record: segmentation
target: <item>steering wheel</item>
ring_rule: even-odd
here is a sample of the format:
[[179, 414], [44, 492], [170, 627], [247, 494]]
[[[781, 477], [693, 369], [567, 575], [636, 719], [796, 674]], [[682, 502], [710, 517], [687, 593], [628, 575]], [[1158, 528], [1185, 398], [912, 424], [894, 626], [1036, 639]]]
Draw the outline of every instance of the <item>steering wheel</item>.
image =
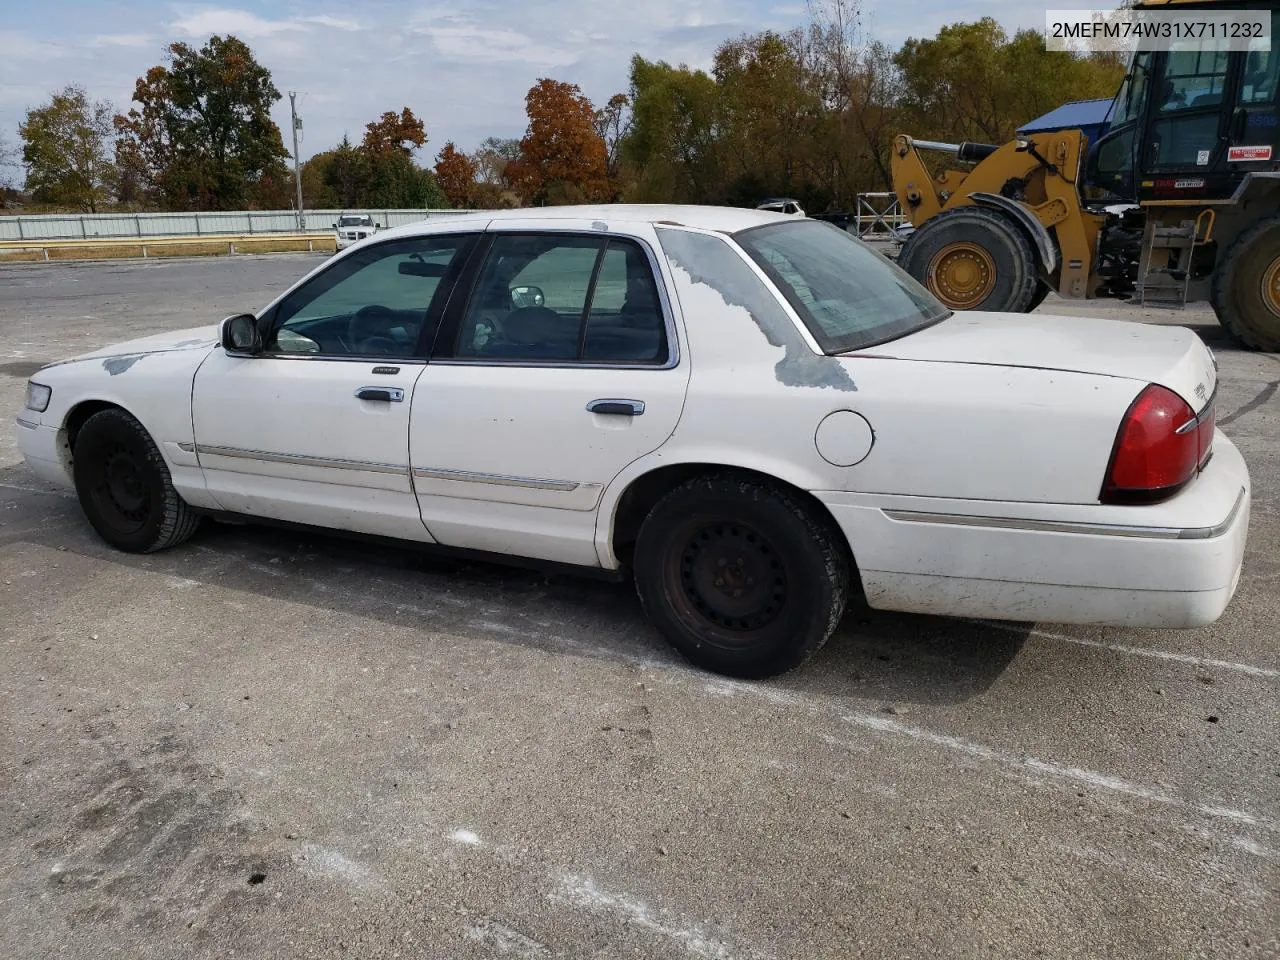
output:
[[374, 304], [363, 307], [351, 316], [348, 323], [347, 338], [355, 352], [382, 354], [393, 353], [399, 349], [399, 344], [387, 334], [396, 317], [395, 312], [386, 306]]

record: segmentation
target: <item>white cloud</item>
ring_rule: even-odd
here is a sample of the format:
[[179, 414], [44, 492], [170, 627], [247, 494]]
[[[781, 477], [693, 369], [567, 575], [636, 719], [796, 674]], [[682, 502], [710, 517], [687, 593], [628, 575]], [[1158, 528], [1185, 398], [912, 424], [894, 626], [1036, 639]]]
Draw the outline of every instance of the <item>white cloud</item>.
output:
[[92, 37], [89, 42], [89, 46], [136, 48], [158, 46], [160, 42], [154, 35], [143, 33], [125, 33], [121, 34], [102, 34]]
[[354, 20], [324, 15], [301, 17], [300, 22], [328, 27], [352, 32], [364, 29], [363, 25]]

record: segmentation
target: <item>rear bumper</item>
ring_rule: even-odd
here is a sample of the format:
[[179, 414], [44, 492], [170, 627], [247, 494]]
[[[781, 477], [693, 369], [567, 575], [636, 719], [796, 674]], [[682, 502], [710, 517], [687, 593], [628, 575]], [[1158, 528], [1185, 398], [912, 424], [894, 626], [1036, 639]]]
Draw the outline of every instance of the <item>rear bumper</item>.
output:
[[31, 471], [43, 479], [62, 486], [71, 487], [74, 483], [67, 460], [63, 455], [63, 441], [60, 430], [38, 423], [39, 415], [25, 411], [16, 420], [17, 445]]
[[1213, 461], [1185, 491], [1163, 504], [1140, 506], [1066, 505], [941, 500], [842, 493], [818, 493], [849, 539], [871, 607], [922, 613], [1026, 621], [1184, 628], [1210, 624], [1224, 611], [1238, 584], [1248, 528], [1251, 490], [1247, 469], [1236, 447], [1218, 432]]

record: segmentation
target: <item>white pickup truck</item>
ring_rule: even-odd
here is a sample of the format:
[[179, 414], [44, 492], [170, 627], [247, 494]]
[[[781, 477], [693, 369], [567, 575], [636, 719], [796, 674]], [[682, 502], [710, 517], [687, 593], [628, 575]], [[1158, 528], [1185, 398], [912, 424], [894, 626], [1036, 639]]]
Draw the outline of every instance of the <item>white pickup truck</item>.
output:
[[342, 215], [333, 225], [335, 231], [336, 249], [341, 250], [360, 240], [372, 235], [380, 229], [380, 224], [374, 222], [369, 215]]

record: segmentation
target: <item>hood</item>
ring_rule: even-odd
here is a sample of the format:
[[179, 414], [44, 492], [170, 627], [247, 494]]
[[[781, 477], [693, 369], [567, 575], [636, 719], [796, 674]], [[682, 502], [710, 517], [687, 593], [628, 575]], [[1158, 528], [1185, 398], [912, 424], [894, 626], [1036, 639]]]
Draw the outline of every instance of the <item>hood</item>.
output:
[[48, 366], [84, 360], [151, 354], [183, 350], [209, 349], [218, 343], [219, 330], [217, 324], [187, 329], [144, 337], [116, 344], [47, 365]]
[[1129, 379], [1164, 386], [1180, 395], [1198, 413], [1215, 393], [1217, 375], [1213, 355], [1194, 332], [1186, 328], [1095, 318], [1000, 313], [958, 312], [945, 321], [895, 341], [854, 353], [899, 359], [1044, 369]]

